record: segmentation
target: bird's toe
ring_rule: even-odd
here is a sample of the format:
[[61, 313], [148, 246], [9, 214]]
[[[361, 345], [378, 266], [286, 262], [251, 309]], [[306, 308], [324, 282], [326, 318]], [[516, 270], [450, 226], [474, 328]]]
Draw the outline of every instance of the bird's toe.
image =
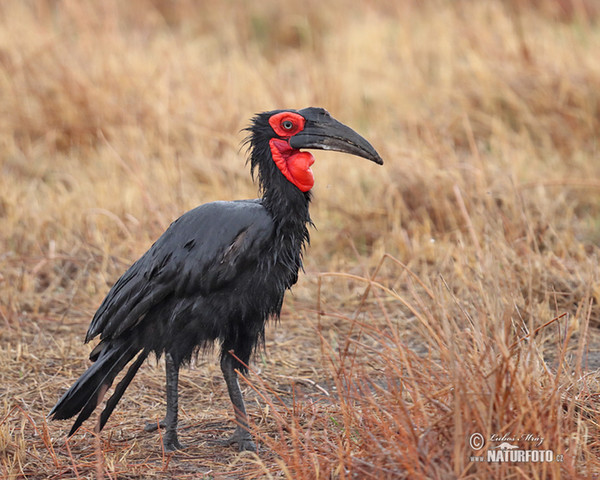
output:
[[144, 427], [145, 432], [152, 432], [156, 431], [160, 428], [165, 428], [165, 422], [166, 421], [162, 420], [159, 422], [147, 422]]
[[257, 448], [255, 442], [251, 439], [244, 439], [246, 440], [242, 440], [238, 441], [238, 447], [240, 452], [244, 451], [257, 452]]
[[251, 436], [247, 431], [243, 430], [236, 430], [234, 434], [227, 438], [223, 439], [215, 440], [214, 443], [221, 446], [230, 446], [237, 443], [239, 451], [247, 451], [256, 452], [257, 450], [256, 445]]
[[178, 439], [177, 435], [172, 436], [166, 435], [163, 438], [163, 444], [165, 452], [174, 452], [178, 450], [182, 450], [186, 447], [180, 443]]

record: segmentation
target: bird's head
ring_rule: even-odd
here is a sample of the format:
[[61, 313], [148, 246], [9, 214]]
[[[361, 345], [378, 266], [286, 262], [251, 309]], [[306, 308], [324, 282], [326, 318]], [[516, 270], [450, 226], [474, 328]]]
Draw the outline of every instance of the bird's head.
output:
[[381, 157], [369, 142], [350, 128], [334, 119], [325, 109], [312, 107], [299, 110], [277, 110], [256, 115], [247, 129], [250, 133], [247, 142], [252, 150], [250, 160], [253, 173], [257, 167], [262, 190], [266, 190], [279, 169], [286, 180], [303, 192], [308, 192], [314, 186], [314, 176], [310, 167], [315, 162], [312, 154], [300, 149], [314, 149], [339, 151], [368, 159], [378, 164], [383, 164]]

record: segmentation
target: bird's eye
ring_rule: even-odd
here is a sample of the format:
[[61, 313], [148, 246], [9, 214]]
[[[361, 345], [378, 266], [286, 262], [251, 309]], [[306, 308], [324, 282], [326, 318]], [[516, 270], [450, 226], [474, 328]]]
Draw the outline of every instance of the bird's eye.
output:
[[305, 123], [305, 118], [294, 111], [280, 111], [271, 116], [268, 121], [275, 134], [283, 138], [288, 138], [303, 130]]

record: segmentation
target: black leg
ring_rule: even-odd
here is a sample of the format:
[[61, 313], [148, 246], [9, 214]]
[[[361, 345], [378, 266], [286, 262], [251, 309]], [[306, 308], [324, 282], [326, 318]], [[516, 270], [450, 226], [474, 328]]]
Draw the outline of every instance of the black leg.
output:
[[239, 385], [235, 368], [236, 360], [228, 353], [224, 353], [221, 360], [221, 368], [228, 390], [229, 395], [234, 408], [235, 416], [237, 425], [233, 434], [229, 439], [219, 442], [220, 444], [229, 445], [237, 443], [240, 451], [256, 451], [256, 446], [248, 429], [247, 417], [243, 397]]
[[167, 406], [165, 418], [158, 423], [154, 422], [148, 422], [145, 427], [145, 431], [155, 431], [158, 427], [165, 428], [165, 432], [163, 436], [163, 443], [165, 450], [169, 452], [184, 448], [179, 442], [177, 433], [178, 413], [178, 382], [179, 366], [176, 365], [171, 355], [168, 352], [165, 357], [166, 363], [166, 388]]

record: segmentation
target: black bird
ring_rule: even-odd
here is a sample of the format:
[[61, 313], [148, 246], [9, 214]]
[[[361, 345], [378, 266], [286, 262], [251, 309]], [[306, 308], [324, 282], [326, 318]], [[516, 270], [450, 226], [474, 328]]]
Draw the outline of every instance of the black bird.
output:
[[[251, 120], [246, 141], [253, 178], [257, 176], [262, 196], [258, 199], [208, 203], [189, 211], [176, 220], [142, 257], [133, 264], [113, 286], [95, 314], [85, 338], [85, 343], [99, 335], [100, 341], [90, 354], [91, 365], [55, 405], [49, 415], [54, 419], [67, 419], [79, 414], [68, 436], [73, 434], [98, 405], [120, 371], [131, 364], [101, 412], [97, 428], [101, 430], [136, 373], [151, 352], [166, 356], [166, 415], [160, 426], [166, 428], [163, 440], [165, 449], [171, 451], [182, 448], [177, 435], [178, 397], [178, 374], [180, 366], [190, 360], [194, 353], [218, 341], [221, 349], [220, 364], [234, 410], [237, 426], [232, 436], [224, 444], [238, 443], [239, 450], [257, 450], [249, 432], [243, 397], [238, 383], [236, 369], [243, 373], [256, 346], [264, 341], [264, 330], [267, 320], [279, 317], [285, 292], [297, 282], [304, 248], [309, 241], [308, 225], [312, 225], [309, 209], [314, 178], [311, 168], [315, 158], [300, 148], [334, 150], [360, 156], [379, 164], [384, 163], [376, 150], [360, 135], [334, 119], [323, 108], [307, 108], [300, 110], [278, 110], [258, 114]], [[158, 425], [147, 424], [146, 431], [157, 429]]]

